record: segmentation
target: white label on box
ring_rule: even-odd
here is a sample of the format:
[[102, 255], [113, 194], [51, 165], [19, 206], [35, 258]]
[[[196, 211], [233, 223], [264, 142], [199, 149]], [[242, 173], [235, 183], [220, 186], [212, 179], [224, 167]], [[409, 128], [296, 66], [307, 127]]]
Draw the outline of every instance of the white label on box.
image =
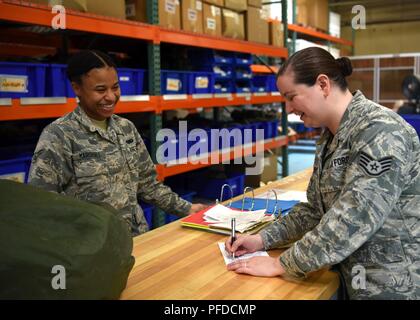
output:
[[211, 6], [212, 15], [215, 16], [220, 16], [221, 14], [221, 10], [220, 8], [215, 6]]
[[169, 78], [167, 80], [166, 90], [169, 91], [179, 91], [181, 88], [181, 81], [179, 79], [175, 79]]
[[174, 0], [166, 0], [165, 3], [165, 11], [169, 13], [174, 14], [176, 13], [176, 4]]
[[0, 73], [0, 92], [15, 92], [24, 93], [28, 92], [28, 78], [27, 76], [9, 75], [1, 75]]
[[196, 1], [196, 10], [201, 11], [202, 11], [202, 2], [200, 1]]
[[193, 21], [197, 21], [197, 11], [189, 8], [187, 11], [188, 19], [188, 20]]
[[126, 17], [134, 17], [136, 14], [136, 9], [135, 9], [136, 7], [134, 3], [130, 4], [126, 4]]
[[212, 30], [216, 30], [216, 20], [212, 18], [207, 18], [207, 28]]
[[197, 77], [195, 80], [195, 88], [208, 88], [209, 84], [209, 80], [208, 77]]
[[119, 81], [123, 82], [127, 82], [130, 81], [130, 77], [126, 76], [121, 76], [120, 78], [119, 76]]

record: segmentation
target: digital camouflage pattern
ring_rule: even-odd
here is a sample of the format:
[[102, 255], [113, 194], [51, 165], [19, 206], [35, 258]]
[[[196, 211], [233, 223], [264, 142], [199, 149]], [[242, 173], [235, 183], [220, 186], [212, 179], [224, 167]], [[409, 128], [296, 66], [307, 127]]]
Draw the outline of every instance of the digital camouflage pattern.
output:
[[74, 111], [56, 120], [45, 128], [38, 142], [32, 161], [29, 177], [29, 183], [47, 190], [72, 196], [78, 199], [94, 202], [107, 203], [119, 211], [131, 226], [132, 234], [136, 235], [146, 232], [148, 228], [143, 212], [138, 203], [138, 196], [144, 201], [155, 205], [165, 211], [183, 216], [189, 212], [191, 204], [181, 198], [168, 187], [157, 181], [155, 167], [141, 138], [133, 123], [116, 115], [110, 117], [107, 131], [97, 128], [81, 108], [77, 107]]
[[[420, 293], [420, 148], [419, 139], [414, 129], [409, 125], [396, 113], [365, 98], [361, 92], [357, 91], [346, 111], [335, 136], [325, 129], [318, 141], [313, 173], [307, 191], [308, 203], [299, 203], [287, 216], [267, 227], [261, 233], [266, 249], [286, 244], [298, 240], [280, 256], [280, 262], [288, 274], [297, 277], [305, 277], [307, 273], [329, 266], [333, 266], [340, 271], [345, 281], [349, 297], [353, 299], [420, 299]], [[364, 276], [355, 270], [365, 270], [365, 284], [352, 282], [356, 275]]]

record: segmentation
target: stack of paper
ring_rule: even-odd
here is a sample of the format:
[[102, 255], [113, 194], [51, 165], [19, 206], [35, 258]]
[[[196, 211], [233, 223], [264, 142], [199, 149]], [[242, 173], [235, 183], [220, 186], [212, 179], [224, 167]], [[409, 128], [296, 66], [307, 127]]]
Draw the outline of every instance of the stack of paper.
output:
[[253, 211], [245, 211], [235, 210], [224, 206], [220, 204], [218, 204], [205, 212], [203, 216], [204, 221], [213, 227], [231, 230], [231, 221], [234, 217], [236, 221], [236, 231], [242, 233], [254, 228], [260, 224], [273, 221], [274, 217], [271, 215], [269, 216], [265, 214], [266, 210], [265, 209]]

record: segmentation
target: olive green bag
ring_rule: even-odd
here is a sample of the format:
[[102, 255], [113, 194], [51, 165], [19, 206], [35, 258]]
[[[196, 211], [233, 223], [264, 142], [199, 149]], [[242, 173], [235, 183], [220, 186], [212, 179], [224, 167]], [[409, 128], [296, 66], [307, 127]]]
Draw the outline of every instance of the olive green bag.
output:
[[114, 208], [88, 203], [19, 183], [0, 179], [0, 299], [117, 299], [126, 286], [128, 276], [135, 259], [131, 256], [133, 244], [128, 225]]

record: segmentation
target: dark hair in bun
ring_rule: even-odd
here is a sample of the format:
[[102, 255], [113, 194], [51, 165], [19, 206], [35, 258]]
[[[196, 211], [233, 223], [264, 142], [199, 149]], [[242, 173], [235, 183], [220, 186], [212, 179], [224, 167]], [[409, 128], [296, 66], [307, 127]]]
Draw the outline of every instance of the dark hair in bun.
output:
[[281, 76], [288, 70], [293, 72], [294, 76], [294, 82], [297, 84], [305, 84], [312, 87], [316, 82], [317, 77], [321, 74], [326, 74], [343, 92], [347, 89], [348, 85], [345, 77], [351, 75], [352, 71], [351, 60], [345, 57], [336, 59], [327, 51], [318, 47], [309, 47], [293, 54], [280, 68], [277, 77]]
[[353, 70], [350, 59], [346, 57], [341, 57], [335, 60], [341, 70], [344, 77], [350, 76], [351, 75]]

